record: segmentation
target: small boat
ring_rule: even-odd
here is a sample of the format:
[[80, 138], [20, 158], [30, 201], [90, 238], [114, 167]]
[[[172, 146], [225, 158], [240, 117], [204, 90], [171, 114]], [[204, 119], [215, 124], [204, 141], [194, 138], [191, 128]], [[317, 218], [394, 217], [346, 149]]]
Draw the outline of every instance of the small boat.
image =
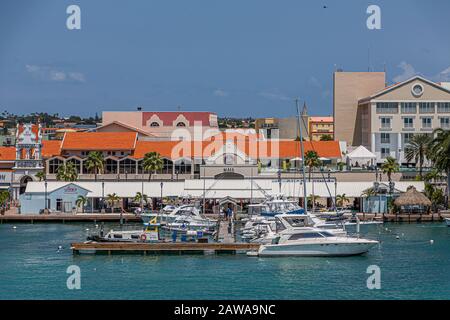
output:
[[445, 221], [448, 227], [450, 227], [450, 218], [445, 218]]
[[184, 216], [179, 216], [173, 222], [169, 222], [162, 226], [164, 230], [184, 232], [191, 231], [200, 231], [205, 234], [212, 234], [217, 226], [217, 223], [214, 221]]
[[264, 217], [273, 217], [278, 214], [288, 213], [293, 214], [302, 214], [306, 211], [301, 207], [294, 201], [289, 201], [284, 196], [279, 195], [274, 197], [269, 198], [263, 202], [258, 204], [253, 204], [249, 205], [250, 214], [257, 214]]
[[[177, 207], [171, 211], [167, 211], [147, 213], [142, 214], [141, 217], [144, 223], [148, 222], [152, 219], [157, 218], [159, 222], [164, 223], [169, 223], [174, 221], [180, 217], [189, 218], [193, 218], [199, 221], [201, 220], [207, 223], [217, 223], [214, 220], [203, 217], [200, 213], [199, 209], [195, 207], [192, 203], [188, 205], [184, 205]], [[166, 209], [170, 210], [172, 207]]]
[[151, 223], [144, 223], [144, 229], [132, 230], [110, 230], [105, 236], [102, 229], [99, 234], [87, 236], [87, 241], [102, 242], [160, 242], [159, 230], [160, 224], [155, 222]]

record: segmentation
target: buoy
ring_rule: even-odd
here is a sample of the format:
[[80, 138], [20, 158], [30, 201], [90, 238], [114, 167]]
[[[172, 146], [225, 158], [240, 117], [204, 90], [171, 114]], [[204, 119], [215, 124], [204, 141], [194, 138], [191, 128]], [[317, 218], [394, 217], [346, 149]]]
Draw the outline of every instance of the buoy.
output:
[[97, 228], [100, 226], [97, 224], [94, 226]]
[[430, 244], [434, 244], [434, 240], [430, 240]]
[[13, 226], [13, 229], [17, 229], [17, 227], [15, 226]]
[[58, 250], [62, 250], [64, 248], [61, 246], [62, 245], [58, 246]]
[[397, 234], [396, 239], [400, 239], [400, 238]]
[[89, 228], [84, 229], [87, 231], [89, 231]]

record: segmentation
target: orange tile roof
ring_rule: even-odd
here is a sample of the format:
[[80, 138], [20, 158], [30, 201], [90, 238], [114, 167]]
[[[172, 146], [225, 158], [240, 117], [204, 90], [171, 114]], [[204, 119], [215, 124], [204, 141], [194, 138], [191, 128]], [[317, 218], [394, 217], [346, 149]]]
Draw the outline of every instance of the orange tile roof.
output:
[[334, 121], [333, 117], [310, 117], [310, 121], [313, 122], [334, 122]]
[[[142, 159], [147, 152], [157, 152], [163, 157], [173, 159], [184, 157], [209, 157], [222, 149], [227, 142], [223, 140], [215, 140], [213, 141], [138, 141], [133, 156], [136, 159]], [[252, 158], [295, 158], [300, 157], [300, 143], [297, 141], [285, 141], [287, 140], [273, 141], [270, 140], [264, 141], [253, 139], [233, 141], [237, 148]], [[316, 151], [320, 157], [333, 158], [342, 158], [339, 142], [335, 141], [320, 141], [308, 142], [304, 142], [304, 152], [312, 151]]]
[[42, 157], [45, 158], [49, 158], [55, 156], [60, 155], [61, 151], [61, 145], [62, 141], [58, 140], [42, 140]]
[[0, 161], [15, 161], [16, 157], [16, 148], [14, 147], [0, 147]]
[[112, 150], [134, 150], [137, 139], [137, 133], [133, 132], [123, 132], [119, 133], [115, 132], [67, 132], [64, 136], [61, 148], [63, 150], [92, 150], [99, 151], [103, 150], [107, 151]]

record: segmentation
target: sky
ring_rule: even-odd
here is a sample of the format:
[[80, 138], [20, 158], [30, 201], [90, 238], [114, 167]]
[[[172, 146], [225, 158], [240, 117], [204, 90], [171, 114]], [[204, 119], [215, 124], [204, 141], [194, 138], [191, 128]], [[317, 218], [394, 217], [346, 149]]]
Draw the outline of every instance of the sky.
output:
[[[335, 0], [127, 0], [71, 0], [0, 0], [0, 110], [18, 114], [37, 112], [58, 113], [65, 116], [71, 115], [92, 116], [108, 110], [135, 110], [139, 106], [148, 111], [213, 111], [220, 116], [251, 117], [287, 117], [295, 114], [294, 97], [306, 103], [310, 115], [331, 115], [333, 99], [332, 76], [336, 67], [348, 71], [387, 71], [388, 83], [401, 81], [418, 74], [435, 81], [450, 81], [450, 0], [397, 0], [393, 1]], [[368, 5], [378, 5], [381, 10], [381, 30], [369, 30], [366, 25]], [[69, 30], [66, 25], [68, 6], [74, 4], [81, 8], [81, 30]]]

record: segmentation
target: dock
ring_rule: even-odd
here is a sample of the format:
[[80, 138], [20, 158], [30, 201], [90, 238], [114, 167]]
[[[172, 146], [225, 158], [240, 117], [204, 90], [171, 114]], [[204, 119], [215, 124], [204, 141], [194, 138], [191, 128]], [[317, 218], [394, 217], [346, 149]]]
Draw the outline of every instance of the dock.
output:
[[236, 242], [235, 241], [234, 236], [234, 224], [235, 223], [224, 220], [220, 220], [219, 222], [218, 233], [218, 242], [223, 243], [227, 243], [227, 244]]
[[191, 254], [198, 253], [202, 254], [213, 253], [217, 254], [224, 253], [228, 253], [235, 254], [241, 252], [245, 253], [249, 251], [255, 251], [259, 249], [260, 244], [246, 243], [218, 243], [182, 242], [140, 243], [142, 242], [122, 242], [110, 243], [84, 242], [82, 243], [71, 243], [71, 249], [73, 250], [73, 254], [81, 254], [85, 253], [92, 254], [106, 254], [110, 255], [115, 253], [120, 254], [125, 254], [130, 253], [147, 255], [148, 254]]
[[[70, 222], [119, 222], [121, 218], [120, 214], [109, 214], [105, 213], [95, 214], [82, 214], [20, 214], [0, 215], [0, 223], [4, 223], [19, 222], [27, 223], [44, 222], [42, 223], [51, 222], [57, 222], [61, 223]], [[123, 214], [122, 219], [124, 223], [131, 222], [141, 222], [141, 218], [133, 214]]]

